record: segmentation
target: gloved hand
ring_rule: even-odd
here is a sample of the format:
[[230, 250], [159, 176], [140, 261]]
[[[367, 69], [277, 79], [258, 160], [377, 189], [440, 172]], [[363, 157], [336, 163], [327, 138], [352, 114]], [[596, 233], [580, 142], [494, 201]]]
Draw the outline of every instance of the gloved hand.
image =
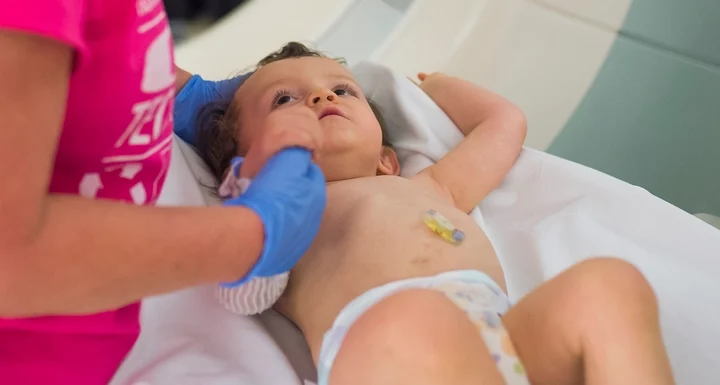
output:
[[249, 77], [251, 73], [248, 74], [240, 75], [230, 79], [219, 81], [208, 81], [203, 79], [198, 75], [193, 75], [188, 81], [175, 98], [174, 117], [174, 130], [177, 135], [187, 143], [195, 145], [195, 129], [198, 112], [205, 105], [211, 102], [218, 101], [229, 102], [240, 85]]
[[[310, 246], [319, 229], [326, 202], [326, 190], [325, 179], [319, 167], [312, 162], [310, 151], [299, 148], [288, 148], [271, 157], [253, 180], [245, 193], [237, 198], [226, 200], [224, 206], [246, 206], [255, 212], [260, 218], [264, 226], [265, 240], [262, 254], [257, 262], [247, 275], [240, 280], [225, 286], [241, 285], [253, 277], [268, 277], [287, 272], [293, 267]], [[240, 162], [234, 160], [232, 172], [238, 175]]]

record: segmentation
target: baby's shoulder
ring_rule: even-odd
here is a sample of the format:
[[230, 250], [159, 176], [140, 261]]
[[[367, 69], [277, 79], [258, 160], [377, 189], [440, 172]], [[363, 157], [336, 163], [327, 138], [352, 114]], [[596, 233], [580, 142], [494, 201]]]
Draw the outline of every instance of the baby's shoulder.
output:
[[455, 204], [451, 191], [447, 188], [439, 183], [429, 175], [425, 173], [421, 173], [407, 179], [415, 186], [413, 187], [431, 194], [444, 201], [453, 205]]

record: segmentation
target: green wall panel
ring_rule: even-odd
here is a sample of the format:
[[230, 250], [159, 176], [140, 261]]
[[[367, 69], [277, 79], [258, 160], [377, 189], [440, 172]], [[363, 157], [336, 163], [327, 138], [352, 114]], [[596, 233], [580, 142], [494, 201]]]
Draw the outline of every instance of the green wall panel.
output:
[[621, 33], [665, 47], [670, 50], [707, 62], [720, 65], [720, 0], [634, 0], [625, 21]]
[[630, 39], [619, 36], [595, 82], [564, 129], [549, 148], [548, 152], [586, 165], [647, 189], [656, 195], [691, 213], [704, 212], [720, 216], [720, 70], [716, 67], [697, 63], [679, 55], [648, 46]]

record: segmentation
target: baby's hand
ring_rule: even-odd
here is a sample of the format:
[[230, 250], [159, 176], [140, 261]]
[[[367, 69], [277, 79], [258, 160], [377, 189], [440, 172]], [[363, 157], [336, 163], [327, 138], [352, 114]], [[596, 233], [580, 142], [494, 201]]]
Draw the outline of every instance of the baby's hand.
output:
[[419, 72], [417, 76], [420, 81], [423, 82], [428, 81], [432, 81], [433, 79], [437, 79], [449, 76], [441, 72], [433, 72], [431, 73]]
[[419, 72], [417, 76], [420, 81], [418, 85], [422, 90], [432, 98], [434, 93], [438, 88], [443, 86], [444, 81], [451, 77], [445, 74], [440, 72], [436, 72], [428, 74], [423, 72]]
[[252, 179], [260, 171], [267, 161], [270, 158], [281, 150], [292, 147], [299, 147], [307, 149], [313, 153], [313, 160], [317, 161], [323, 138], [322, 131], [318, 118], [311, 110], [302, 108], [296, 109], [292, 108], [285, 111], [280, 111], [273, 113], [268, 116], [260, 136], [250, 146], [240, 170], [240, 177]]

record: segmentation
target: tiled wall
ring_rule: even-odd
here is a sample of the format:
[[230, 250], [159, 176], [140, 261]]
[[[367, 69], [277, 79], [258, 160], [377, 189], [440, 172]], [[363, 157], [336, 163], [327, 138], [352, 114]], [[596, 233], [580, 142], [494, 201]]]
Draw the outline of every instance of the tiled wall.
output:
[[720, 66], [720, 1], [716, 0], [635, 0], [632, 5], [622, 29], [623, 33], [631, 38], [661, 47], [666, 50], [675, 52], [713, 65]]
[[539, 4], [543, 4], [552, 9], [558, 12], [574, 16], [592, 24], [596, 24], [613, 31], [618, 31], [622, 26], [633, 0], [532, 0]]
[[176, 47], [176, 63], [187, 70], [199, 73], [210, 79], [222, 79], [235, 74], [254, 64], [269, 53], [291, 40], [297, 40], [305, 42], [316, 42], [353, 4], [356, 0], [305, 0], [299, 1], [277, 0], [252, 0], [211, 27], [200, 35], [186, 41]]
[[306, 0], [297, 3], [284, 0], [256, 0], [209, 31], [178, 49], [178, 63], [206, 76], [220, 78], [243, 68], [290, 39], [317, 42], [321, 48], [354, 61], [372, 59], [413, 77], [418, 71], [444, 71], [489, 87], [518, 104], [528, 115], [529, 131], [526, 144], [587, 165], [643, 187], [691, 213], [706, 212], [720, 217], [720, 94], [720, 0]]
[[620, 34], [600, 72], [575, 113], [549, 148], [550, 152], [592, 167], [642, 187], [691, 213], [708, 213], [720, 217], [720, 95], [720, 2], [713, 0], [635, 0], [620, 30]]
[[[609, 29], [592, 24], [567, 12], [558, 12], [545, 3], [527, 0], [415, 0], [408, 16], [373, 58], [412, 77], [419, 71], [444, 71], [490, 88], [518, 104], [527, 114], [531, 126], [526, 145], [537, 148], [545, 149], [569, 119], [596, 77], [616, 37], [616, 33]], [[621, 14], [628, 6], [620, 4], [616, 13]]]

